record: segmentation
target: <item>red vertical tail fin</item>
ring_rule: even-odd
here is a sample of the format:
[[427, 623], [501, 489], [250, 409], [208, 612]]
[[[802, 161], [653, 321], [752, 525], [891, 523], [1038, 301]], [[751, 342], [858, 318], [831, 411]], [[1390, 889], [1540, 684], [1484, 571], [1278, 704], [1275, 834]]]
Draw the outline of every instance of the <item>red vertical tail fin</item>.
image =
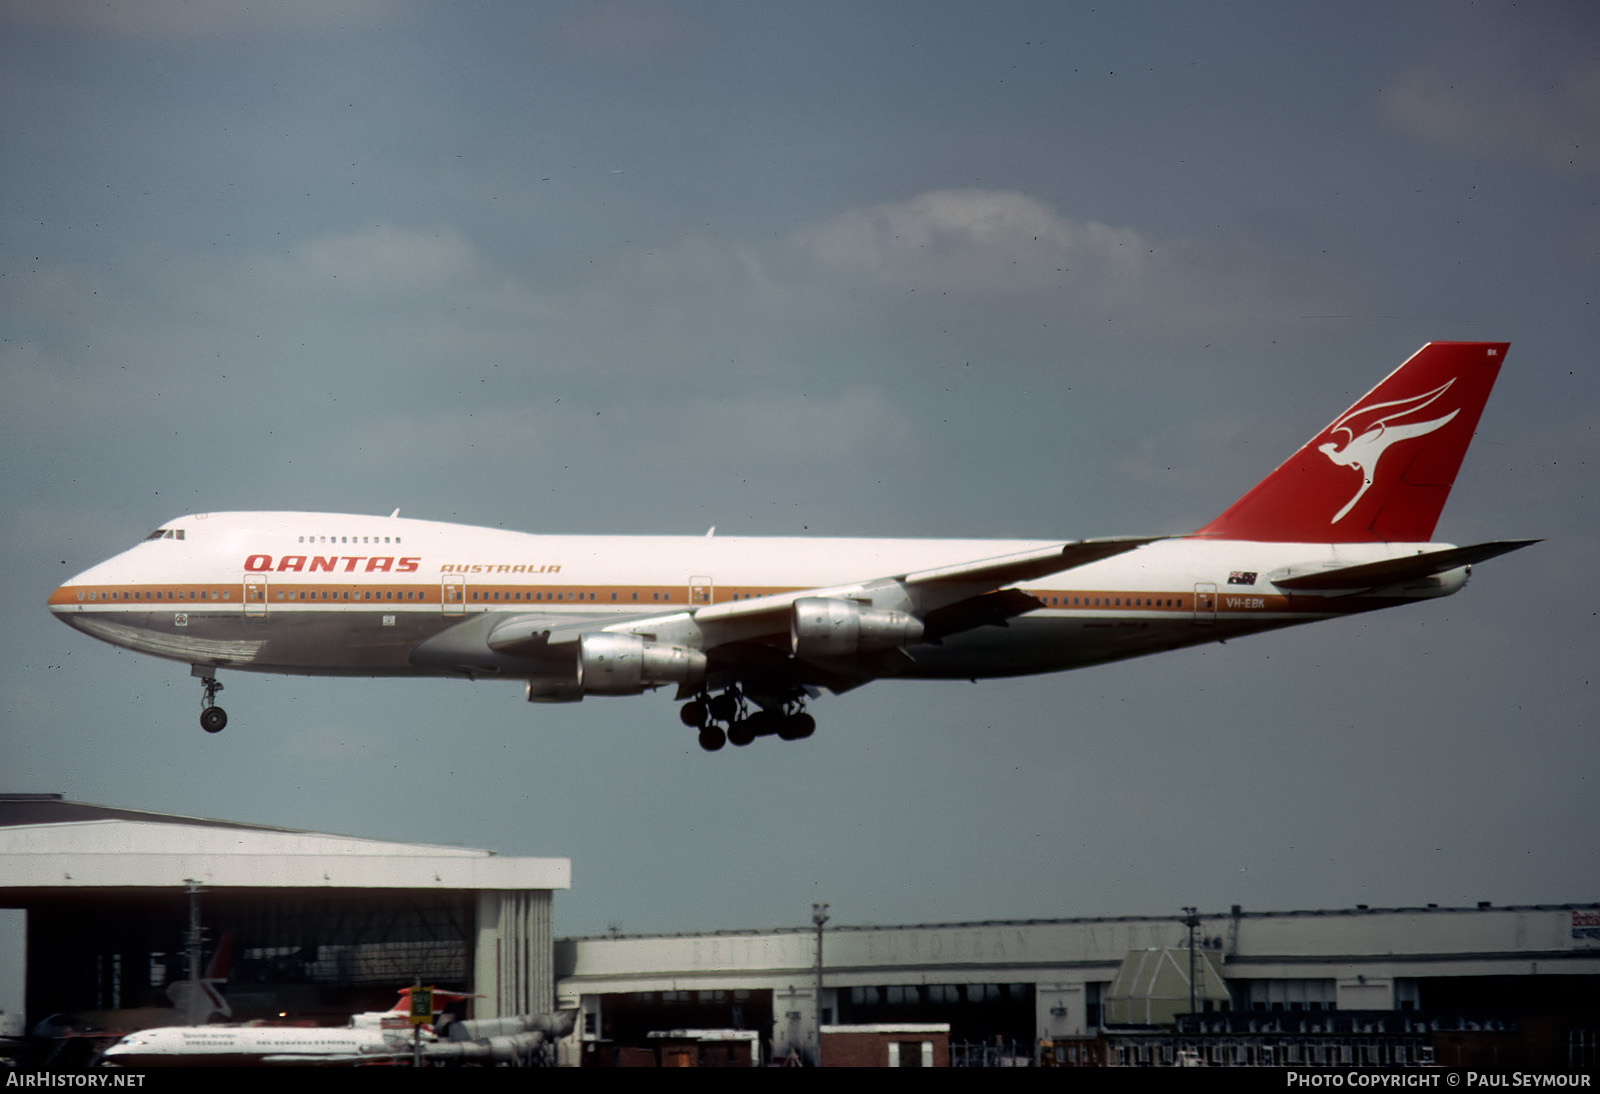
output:
[[1509, 343], [1432, 342], [1420, 350], [1196, 535], [1240, 540], [1325, 543], [1429, 541], [1504, 358]]

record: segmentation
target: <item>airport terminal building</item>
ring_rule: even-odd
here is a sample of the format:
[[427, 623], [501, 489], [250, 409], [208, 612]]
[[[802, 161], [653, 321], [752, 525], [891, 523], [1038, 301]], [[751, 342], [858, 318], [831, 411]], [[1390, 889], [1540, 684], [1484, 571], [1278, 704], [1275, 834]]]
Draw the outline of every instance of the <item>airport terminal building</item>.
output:
[[[1005, 1046], [1008, 1059], [1037, 1056], [1041, 1044], [1071, 1048], [1072, 1063], [1169, 1064], [1183, 1041], [1253, 1056], [1211, 1062], [1286, 1063], [1287, 1044], [1316, 1042], [1333, 1055], [1300, 1063], [1357, 1063], [1387, 1042], [1403, 1042], [1409, 1055], [1389, 1063], [1433, 1063], [1454, 1034], [1470, 1034], [1471, 1050], [1515, 1054], [1531, 1037], [1538, 1052], [1594, 1062], [1595, 1032], [1600, 1023], [1600, 905], [1498, 907], [1472, 906], [1290, 912], [1231, 911], [1193, 917], [1193, 950], [1184, 917], [1121, 917], [823, 929], [820, 988], [815, 928], [559, 940], [556, 947], [561, 1004], [583, 1009], [583, 1034], [599, 1042], [632, 1043], [648, 1030], [734, 1027], [769, 1030], [772, 1057], [815, 1053], [818, 1027], [947, 1022], [952, 1046]], [[1483, 1049], [1482, 1036], [1504, 1035]]]

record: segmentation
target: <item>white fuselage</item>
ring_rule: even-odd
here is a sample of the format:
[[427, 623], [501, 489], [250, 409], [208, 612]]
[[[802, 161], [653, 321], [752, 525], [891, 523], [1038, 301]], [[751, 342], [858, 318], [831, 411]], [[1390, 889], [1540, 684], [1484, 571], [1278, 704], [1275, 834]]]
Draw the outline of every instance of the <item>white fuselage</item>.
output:
[[[606, 620], [699, 609], [1048, 548], [1050, 541], [539, 535], [393, 517], [285, 512], [195, 514], [171, 522], [150, 539], [70, 579], [51, 594], [49, 607], [66, 623], [115, 645], [197, 666], [275, 673], [371, 676], [516, 674], [488, 663], [468, 671], [413, 656], [419, 644], [478, 615], [538, 615], [606, 626]], [[1465, 568], [1406, 585], [1339, 597], [1284, 593], [1271, 577], [1398, 558], [1447, 544], [1310, 544], [1173, 538], [1048, 576], [1012, 583], [1041, 605], [1000, 625], [987, 625], [905, 648], [912, 666], [896, 676], [970, 678], [1056, 671], [1442, 595], [1462, 587]]]
[[[411, 1031], [373, 1028], [291, 1027], [204, 1025], [155, 1028], [126, 1036], [106, 1050], [100, 1061], [107, 1065], [130, 1067], [168, 1066], [331, 1065], [388, 1062], [409, 1049]], [[431, 1042], [434, 1037], [430, 1031], [425, 1038]]]

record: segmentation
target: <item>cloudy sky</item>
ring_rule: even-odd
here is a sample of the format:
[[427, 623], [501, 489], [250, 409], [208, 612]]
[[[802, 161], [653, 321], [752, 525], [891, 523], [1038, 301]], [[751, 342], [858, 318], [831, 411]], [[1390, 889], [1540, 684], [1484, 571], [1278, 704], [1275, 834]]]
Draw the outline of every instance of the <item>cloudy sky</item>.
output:
[[[1600, 875], [1595, 690], [1600, 191], [1600, 13], [1590, 4], [561, 3], [0, 0], [0, 485], [11, 605], [0, 640], [0, 786], [128, 807], [573, 859], [574, 887], [556, 902], [561, 934], [800, 925], [816, 900], [854, 924], [1248, 909], [1594, 901]], [[1187, 531], [1206, 521], [1428, 339], [1510, 340], [1507, 364], [1437, 535], [1452, 542], [1546, 536], [1542, 545], [1479, 567], [1468, 590], [1446, 601], [1102, 668], [1007, 683], [885, 683], [815, 704], [816, 737], [702, 754], [666, 695], [536, 708], [511, 684], [225, 676], [229, 729], [205, 736], [187, 668], [113, 649], [52, 621], [43, 605], [53, 586], [179, 514], [252, 508], [387, 513], [540, 532], [1077, 537]]]

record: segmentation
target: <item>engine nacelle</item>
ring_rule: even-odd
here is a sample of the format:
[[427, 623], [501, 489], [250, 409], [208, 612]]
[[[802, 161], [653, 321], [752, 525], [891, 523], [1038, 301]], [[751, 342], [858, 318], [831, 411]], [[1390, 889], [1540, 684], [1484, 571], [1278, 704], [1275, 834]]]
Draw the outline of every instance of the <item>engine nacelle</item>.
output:
[[582, 701], [583, 689], [576, 672], [561, 674], [541, 674], [528, 679], [525, 686], [525, 690], [527, 701], [541, 703], [570, 703]]
[[651, 686], [667, 683], [696, 684], [704, 681], [708, 661], [703, 651], [646, 641], [641, 635], [605, 632], [591, 632], [580, 636], [577, 675], [583, 694], [636, 694]]
[[499, 1036], [473, 1041], [455, 1041], [428, 1044], [424, 1050], [429, 1061], [450, 1059], [492, 1064], [522, 1064], [547, 1041], [545, 1032], [531, 1031], [511, 1035]]
[[923, 623], [911, 614], [897, 610], [866, 608], [853, 601], [832, 598], [806, 597], [794, 601], [791, 617], [791, 648], [796, 655], [804, 657], [825, 657], [848, 656], [859, 652], [892, 648], [919, 641], [924, 634]]

